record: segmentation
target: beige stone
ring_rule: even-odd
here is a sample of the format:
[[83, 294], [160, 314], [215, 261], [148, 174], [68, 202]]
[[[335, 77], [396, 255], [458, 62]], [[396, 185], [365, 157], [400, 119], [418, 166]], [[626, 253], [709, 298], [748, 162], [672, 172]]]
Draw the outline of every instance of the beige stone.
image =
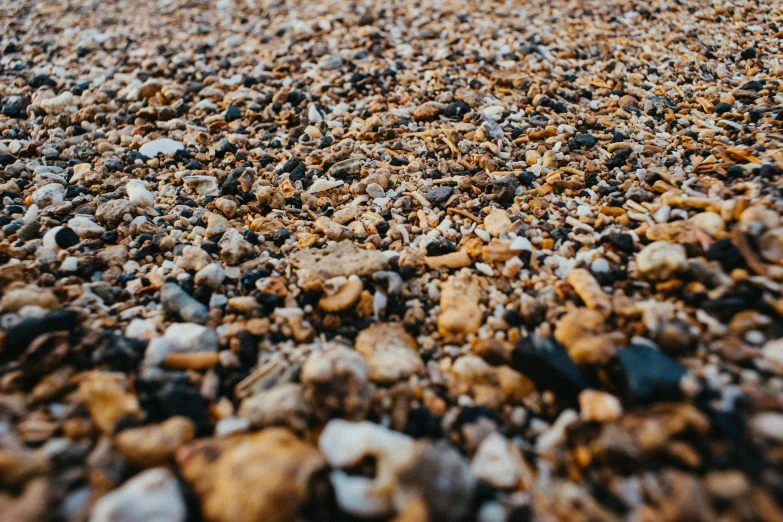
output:
[[418, 352], [418, 347], [415, 340], [405, 329], [402, 325], [395, 323], [377, 323], [360, 332], [356, 339], [355, 349], [364, 357], [369, 371], [369, 377], [372, 382], [390, 383], [407, 377], [423, 370], [424, 364]]

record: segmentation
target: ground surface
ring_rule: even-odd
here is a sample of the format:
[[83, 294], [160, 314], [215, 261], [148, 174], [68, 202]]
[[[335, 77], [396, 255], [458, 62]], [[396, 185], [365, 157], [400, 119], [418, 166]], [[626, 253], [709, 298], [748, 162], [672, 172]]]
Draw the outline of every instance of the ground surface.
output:
[[0, 2], [0, 521], [206, 520], [220, 522], [307, 520], [494, 521], [548, 520], [769, 521], [783, 519], [783, 199], [783, 51], [783, 10], [773, 2], [627, 1], [410, 2], [110, 1], [96, 2]]

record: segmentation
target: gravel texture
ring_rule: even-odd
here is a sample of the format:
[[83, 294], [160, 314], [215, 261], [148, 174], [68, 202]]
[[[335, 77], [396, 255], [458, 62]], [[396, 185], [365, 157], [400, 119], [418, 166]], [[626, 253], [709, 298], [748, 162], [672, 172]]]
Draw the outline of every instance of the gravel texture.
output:
[[774, 1], [619, 0], [417, 1], [112, 0], [0, 2], [0, 522], [74, 521], [111, 522], [454, 521], [772, 521], [783, 519], [783, 11]]

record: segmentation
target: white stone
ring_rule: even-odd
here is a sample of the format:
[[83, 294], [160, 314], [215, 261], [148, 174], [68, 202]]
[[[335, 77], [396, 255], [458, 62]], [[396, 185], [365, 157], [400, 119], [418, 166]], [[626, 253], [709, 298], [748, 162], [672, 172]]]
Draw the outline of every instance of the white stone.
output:
[[149, 341], [157, 337], [156, 325], [151, 321], [139, 318], [135, 318], [130, 322], [126, 328], [124, 335], [129, 338], [144, 340]]
[[100, 238], [106, 231], [106, 229], [96, 223], [88, 217], [83, 215], [79, 215], [68, 221], [68, 226], [81, 238]]
[[669, 243], [665, 241], [657, 241], [643, 248], [636, 257], [636, 269], [641, 275], [650, 279], [659, 281], [666, 280], [681, 272], [685, 269], [687, 262], [687, 257], [685, 249], [682, 245]]
[[73, 98], [73, 94], [67, 90], [58, 95], [41, 101], [38, 104], [43, 110], [50, 114], [56, 114], [64, 111]]
[[185, 146], [181, 143], [168, 138], [163, 138], [143, 144], [138, 151], [143, 155], [151, 158], [155, 157], [159, 154], [172, 154], [179, 150], [185, 149]]
[[509, 489], [516, 488], [524, 477], [530, 477], [530, 471], [525, 469], [525, 465], [518, 449], [507, 439], [501, 434], [494, 432], [485, 438], [481, 443], [470, 465], [472, 474], [476, 479], [487, 483], [497, 488]]
[[60, 264], [60, 269], [67, 272], [75, 272], [78, 268], [78, 258], [73, 256], [69, 256]]
[[143, 181], [135, 179], [129, 181], [126, 186], [126, 192], [130, 201], [138, 207], [143, 208], [154, 206], [154, 196], [146, 187]]
[[175, 476], [167, 468], [153, 468], [139, 474], [129, 480], [119, 488], [105, 495], [98, 500], [92, 512], [90, 522], [185, 522], [187, 514], [187, 509]]
[[219, 188], [217, 183], [217, 179], [211, 176], [194, 175], [192, 176], [185, 176], [183, 180], [189, 189], [202, 196], [212, 196], [214, 197], [219, 195]]
[[48, 207], [49, 205], [62, 203], [66, 190], [64, 186], [58, 183], [50, 183], [38, 189], [33, 193], [32, 202], [40, 208]]
[[212, 289], [216, 289], [222, 284], [226, 277], [224, 269], [217, 263], [211, 263], [197, 272], [195, 276], [194, 281], [197, 286], [205, 286]]
[[783, 414], [775, 412], [765, 412], [754, 415], [750, 422], [751, 431], [758, 437], [771, 441], [777, 444], [783, 444]]

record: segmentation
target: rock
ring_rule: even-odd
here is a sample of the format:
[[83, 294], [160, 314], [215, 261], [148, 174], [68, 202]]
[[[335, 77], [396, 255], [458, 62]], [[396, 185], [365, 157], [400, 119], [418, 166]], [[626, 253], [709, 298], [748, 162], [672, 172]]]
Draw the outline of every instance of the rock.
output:
[[565, 346], [571, 359], [577, 364], [604, 364], [613, 358], [619, 345], [626, 341], [621, 332], [610, 332], [601, 313], [585, 308], [577, 308], [570, 311], [560, 319], [554, 333], [555, 340]]
[[500, 408], [504, 402], [513, 403], [518, 403], [535, 390], [533, 383], [517, 372], [506, 366], [493, 367], [481, 358], [474, 355], [464, 355], [456, 359], [449, 370], [447, 383], [450, 395], [457, 397], [464, 395], [470, 395], [476, 404], [491, 409]]
[[17, 232], [17, 236], [20, 241], [26, 242], [34, 239], [38, 237], [40, 230], [40, 224], [36, 221], [28, 221], [23, 225], [22, 225]]
[[50, 518], [49, 508], [52, 494], [48, 480], [44, 478], [37, 478], [27, 483], [21, 490], [18, 496], [0, 491], [0, 522], [39, 522]]
[[685, 269], [687, 264], [687, 258], [685, 250], [683, 246], [679, 244], [674, 244], [663, 241], [657, 241], [645, 247], [636, 255], [636, 268], [640, 275], [649, 279], [656, 281], [664, 281], [670, 279]]
[[287, 522], [295, 519], [307, 499], [313, 476], [325, 467], [324, 459], [317, 449], [299, 440], [288, 430], [281, 428], [268, 428], [256, 433], [200, 440], [182, 448], [177, 452], [176, 457], [182, 476], [191, 486], [199, 498], [203, 514], [211, 522]]
[[596, 390], [588, 389], [580, 393], [578, 399], [580, 407], [580, 415], [583, 420], [595, 422], [610, 422], [619, 418], [623, 411], [620, 401], [614, 396], [608, 393]]
[[675, 399], [680, 396], [680, 382], [686, 373], [686, 369], [671, 357], [645, 345], [632, 345], [618, 351], [617, 357], [624, 371], [624, 401], [629, 404], [640, 404]]
[[149, 341], [157, 336], [157, 330], [155, 324], [151, 321], [139, 318], [135, 318], [127, 326], [124, 333], [125, 337], [147, 341]]
[[587, 380], [576, 366], [564, 348], [552, 339], [534, 334], [522, 339], [515, 347], [512, 353], [511, 367], [531, 379], [539, 391], [550, 390], [567, 402], [574, 404], [580, 392], [589, 387]]
[[243, 400], [238, 411], [239, 417], [248, 419], [254, 428], [263, 428], [275, 425], [281, 425], [289, 428], [296, 432], [303, 432], [308, 428], [311, 414], [310, 404], [305, 400], [301, 385], [293, 383], [283, 383], [269, 389], [261, 391]]
[[434, 102], [427, 102], [420, 105], [413, 111], [413, 118], [418, 121], [427, 121], [435, 118], [447, 107], [443, 104]]
[[45, 99], [36, 104], [48, 114], [58, 114], [64, 112], [66, 108], [73, 98], [73, 93], [68, 91], [64, 91], [56, 96]]
[[783, 414], [776, 412], [765, 412], [756, 414], [751, 418], [749, 424], [751, 432], [756, 436], [778, 445], [783, 444]]
[[[343, 58], [338, 54], [328, 54], [321, 57], [318, 61], [318, 67], [323, 70], [330, 70], [339, 69], [343, 64]], [[311, 117], [310, 119], [311, 123], [313, 120]]]
[[479, 304], [481, 293], [479, 286], [474, 278], [451, 276], [442, 286], [440, 300], [440, 313], [437, 320], [438, 331], [446, 342], [459, 341], [466, 335], [477, 332], [481, 325], [482, 316]]
[[364, 288], [362, 281], [358, 278], [349, 280], [342, 285], [337, 291], [330, 295], [326, 295], [321, 298], [318, 303], [319, 307], [326, 312], [340, 312], [352, 308], [359, 299]]
[[498, 237], [507, 231], [510, 227], [512, 223], [505, 210], [493, 208], [489, 214], [484, 219], [484, 228], [491, 236]]
[[391, 383], [408, 377], [423, 370], [424, 364], [418, 352], [418, 348], [415, 340], [405, 329], [402, 325], [395, 323], [377, 323], [359, 333], [356, 339], [355, 349], [364, 357], [369, 371], [369, 379], [374, 382]]
[[133, 179], [128, 182], [126, 186], [126, 193], [130, 202], [139, 208], [143, 208], [152, 207], [154, 204], [154, 195], [149, 191], [141, 180]]
[[14, 288], [9, 286], [0, 300], [0, 309], [4, 313], [15, 313], [25, 306], [37, 306], [49, 310], [55, 309], [60, 304], [55, 294], [50, 289], [43, 289], [35, 285], [30, 285], [19, 288]]
[[0, 451], [0, 486], [7, 488], [18, 488], [38, 476], [46, 474], [51, 471], [52, 465], [49, 458], [43, 450], [31, 450], [24, 448], [2, 448]]
[[395, 506], [401, 515], [418, 502], [425, 506], [428, 519], [433, 521], [458, 522], [469, 519], [476, 493], [476, 481], [472, 475], [468, 463], [458, 450], [443, 442], [432, 444], [420, 444], [413, 460], [399, 475], [399, 485], [395, 500]]
[[207, 219], [207, 226], [205, 234], [207, 238], [212, 238], [224, 234], [228, 228], [229, 224], [228, 220], [220, 214], [215, 213], [211, 213]]
[[359, 277], [369, 276], [376, 272], [390, 269], [386, 256], [376, 250], [368, 250], [360, 249], [352, 241], [342, 241], [323, 250], [311, 249], [302, 250], [292, 254], [289, 260], [295, 268], [298, 268], [297, 275], [301, 280], [310, 277], [316, 277], [325, 280], [335, 277], [355, 275]]
[[762, 234], [758, 241], [759, 252], [764, 259], [772, 263], [783, 264], [783, 228], [774, 228], [776, 229], [769, 230]]
[[103, 496], [96, 502], [89, 522], [136, 522], [140, 521], [151, 522], [185, 522], [187, 515], [186, 505], [175, 476], [167, 468], [154, 468], [136, 475], [125, 483], [119, 488]]
[[326, 238], [334, 241], [351, 240], [354, 238], [354, 233], [350, 228], [338, 224], [326, 217], [321, 216], [317, 218], [315, 224], [316, 230], [324, 234]]
[[114, 444], [125, 459], [137, 466], [145, 468], [166, 464], [174, 455], [177, 449], [195, 438], [195, 426], [189, 419], [179, 416], [174, 416], [160, 423], [136, 428], [125, 429], [114, 438]]
[[218, 242], [221, 258], [229, 265], [237, 265], [244, 259], [250, 256], [254, 253], [253, 246], [243, 238], [241, 233], [237, 229], [231, 228], [224, 233], [222, 239]]
[[96, 210], [95, 216], [98, 221], [110, 228], [116, 228], [123, 220], [125, 215], [133, 215], [137, 209], [134, 204], [127, 200], [119, 199], [110, 200], [98, 206]]
[[[389, 515], [394, 512], [394, 498], [398, 485], [398, 474], [412, 462], [414, 455], [414, 440], [410, 437], [369, 422], [350, 422], [338, 419], [329, 421], [321, 434], [319, 440], [319, 448], [333, 469], [330, 476], [337, 502], [341, 509], [355, 516], [362, 517], [377, 517]], [[341, 469], [351, 467], [368, 457], [375, 460], [375, 476], [350, 475]]]
[[426, 194], [426, 199], [433, 203], [437, 204], [442, 203], [446, 201], [451, 197], [454, 192], [454, 187], [440, 186], [429, 190]]
[[99, 225], [89, 218], [84, 216], [76, 216], [68, 222], [68, 228], [74, 232], [80, 239], [93, 238], [99, 238], [106, 232], [105, 228]]
[[220, 195], [220, 190], [216, 178], [212, 176], [196, 175], [182, 177], [183, 181], [189, 190], [199, 195], [216, 197]]
[[32, 194], [32, 202], [40, 208], [45, 208], [52, 205], [56, 205], [63, 202], [66, 190], [62, 184], [58, 183], [49, 183], [38, 189]]
[[783, 376], [783, 339], [776, 339], [766, 342], [761, 350], [762, 358], [761, 364], [767, 369], [780, 376]]
[[144, 361], [145, 366], [158, 366], [171, 354], [178, 353], [213, 352], [217, 352], [219, 346], [217, 334], [214, 329], [192, 323], [173, 323], [166, 330], [163, 337], [158, 337], [151, 340], [146, 349]]
[[181, 143], [168, 138], [163, 138], [144, 143], [139, 149], [139, 153], [149, 158], [153, 158], [161, 154], [168, 155], [173, 154], [179, 150], [184, 150], [185, 146]]
[[304, 397], [313, 407], [314, 413], [319, 420], [324, 421], [334, 417], [339, 417], [351, 420], [364, 420], [369, 409], [371, 388], [368, 382], [368, 371], [363, 357], [355, 351], [341, 345], [333, 344], [310, 354], [302, 368], [301, 375]]
[[236, 202], [226, 197], [222, 197], [215, 200], [215, 205], [226, 217], [231, 218], [236, 214], [238, 208]]
[[40, 335], [58, 331], [71, 331], [79, 327], [79, 317], [76, 311], [70, 310], [56, 310], [40, 316], [23, 319], [6, 330], [4, 344], [0, 350], [0, 362], [6, 362], [14, 360], [21, 355], [31, 342]]
[[141, 419], [143, 414], [136, 396], [127, 390], [126, 378], [122, 373], [96, 372], [88, 373], [79, 386], [79, 393], [84, 401], [95, 424], [105, 435], [112, 435], [117, 423], [124, 419]]
[[533, 472], [529, 465], [524, 461], [520, 452], [510, 441], [496, 431], [484, 439], [480, 445], [470, 464], [470, 470], [475, 478], [497, 488], [503, 489], [526, 490], [533, 485]]
[[202, 324], [208, 321], [209, 317], [209, 311], [207, 307], [189, 295], [175, 283], [165, 283], [161, 290], [161, 303], [167, 312], [180, 317], [185, 321]]
[[204, 249], [189, 245], [182, 250], [182, 255], [177, 260], [177, 266], [184, 270], [200, 271], [213, 262], [210, 256]]
[[225, 279], [226, 276], [225, 271], [219, 263], [211, 263], [198, 271], [195, 276], [194, 279], [195, 284], [199, 286], [204, 286], [208, 288], [215, 289], [219, 288]]
[[97, 255], [99, 259], [109, 267], [120, 267], [128, 261], [129, 255], [128, 247], [125, 245], [107, 245]]
[[600, 312], [603, 317], [608, 317], [612, 311], [612, 306], [609, 298], [604, 292], [600, 285], [589, 270], [579, 268], [571, 270], [568, 275], [567, 280], [588, 308]]

